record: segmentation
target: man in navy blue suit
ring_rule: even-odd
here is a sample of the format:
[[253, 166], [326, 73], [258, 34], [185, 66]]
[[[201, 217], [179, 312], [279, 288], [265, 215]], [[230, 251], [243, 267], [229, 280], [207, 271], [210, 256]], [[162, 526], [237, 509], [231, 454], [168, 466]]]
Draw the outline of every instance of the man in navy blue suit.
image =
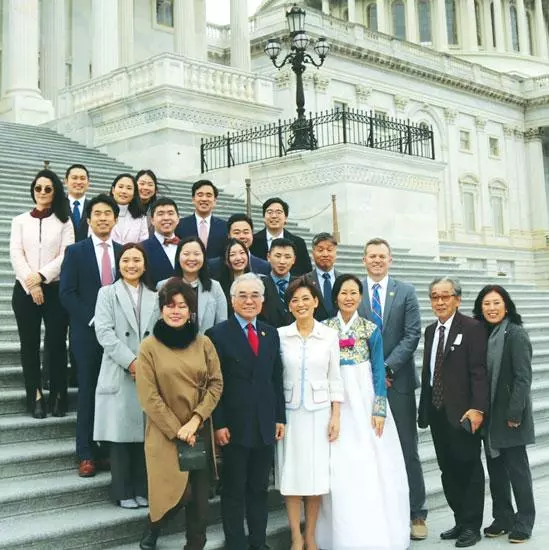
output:
[[[274, 442], [283, 438], [286, 419], [278, 332], [272, 327], [256, 319], [264, 299], [264, 286], [257, 274], [247, 273], [233, 281], [230, 292], [234, 313], [227, 321], [217, 324], [205, 333], [213, 342], [219, 357], [224, 380], [224, 390], [220, 401], [213, 414], [216, 443], [221, 447], [223, 459], [223, 486], [221, 498], [221, 510], [227, 550], [265, 550], [268, 512], [267, 503], [269, 476], [274, 455]], [[244, 529], [244, 518], [246, 514], [249, 535], [247, 542]]]
[[210, 180], [199, 180], [194, 183], [192, 187], [192, 201], [195, 207], [195, 211], [192, 215], [181, 218], [174, 233], [181, 239], [191, 236], [198, 236], [202, 241], [206, 249], [207, 258], [214, 258], [222, 256], [227, 236], [227, 225], [225, 221], [217, 217], [212, 215], [219, 192], [216, 186]]
[[176, 252], [179, 239], [174, 232], [179, 220], [178, 208], [175, 202], [171, 198], [161, 197], [155, 201], [151, 208], [152, 222], [155, 231], [153, 235], [148, 239], [142, 242], [144, 248], [147, 255], [149, 269], [148, 270], [151, 282], [155, 287], [159, 281], [164, 280], [173, 276], [176, 259]]
[[106, 195], [99, 195], [90, 200], [86, 214], [91, 233], [89, 237], [68, 247], [62, 264], [60, 278], [60, 300], [69, 314], [72, 336], [73, 352], [76, 356], [78, 382], [79, 386], [77, 408], [76, 439], [76, 450], [79, 460], [79, 476], [90, 477], [96, 474], [96, 461], [105, 460], [102, 451], [93, 440], [95, 393], [102, 357], [102, 349], [97, 340], [94, 327], [95, 307], [99, 288], [113, 282], [121, 246], [113, 242], [110, 235], [119, 215], [119, 207], [112, 198]]
[[89, 173], [86, 167], [81, 164], [73, 164], [66, 170], [65, 179], [65, 183], [72, 221], [75, 233], [75, 241], [77, 242], [88, 237], [88, 225], [86, 217], [87, 207], [89, 200], [85, 197], [89, 187]]

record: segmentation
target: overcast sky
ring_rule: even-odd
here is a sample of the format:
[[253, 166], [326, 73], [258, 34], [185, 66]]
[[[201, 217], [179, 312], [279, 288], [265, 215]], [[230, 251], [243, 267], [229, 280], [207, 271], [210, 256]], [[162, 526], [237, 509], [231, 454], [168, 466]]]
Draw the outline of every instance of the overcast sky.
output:
[[[230, 17], [230, 0], [206, 0], [207, 16], [207, 20], [214, 23], [223, 24], [229, 23]], [[248, 0], [248, 9], [250, 16], [254, 12], [261, 2], [261, 0]]]

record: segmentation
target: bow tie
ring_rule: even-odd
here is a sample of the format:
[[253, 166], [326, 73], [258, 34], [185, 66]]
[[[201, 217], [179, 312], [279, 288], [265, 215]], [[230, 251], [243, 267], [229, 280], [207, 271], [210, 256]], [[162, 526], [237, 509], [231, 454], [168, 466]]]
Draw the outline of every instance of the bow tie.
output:
[[171, 237], [173, 238], [165, 238], [163, 243], [165, 247], [166, 246], [171, 244], [174, 245], [178, 245], [180, 241], [180, 239], [176, 236]]

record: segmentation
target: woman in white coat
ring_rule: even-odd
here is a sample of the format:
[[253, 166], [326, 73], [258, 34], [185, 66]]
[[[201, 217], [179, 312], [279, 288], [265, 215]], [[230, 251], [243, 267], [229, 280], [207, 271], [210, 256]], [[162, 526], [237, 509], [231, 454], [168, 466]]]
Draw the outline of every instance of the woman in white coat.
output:
[[141, 340], [150, 334], [159, 315], [157, 294], [147, 284], [147, 257], [141, 244], [129, 243], [122, 248], [118, 266], [119, 276], [115, 283], [101, 288], [97, 299], [94, 322], [97, 338], [104, 351], [96, 391], [95, 405], [94, 440], [111, 442], [109, 447], [112, 479], [111, 496], [124, 508], [147, 507], [147, 487], [144, 448], [144, 415], [138, 400], [135, 385], [136, 358]]
[[[338, 439], [340, 407], [344, 394], [340, 366], [338, 332], [314, 320], [314, 312], [321, 300], [317, 287], [304, 277], [300, 277], [289, 284], [286, 294], [290, 311], [297, 321], [291, 325], [279, 328], [281, 357], [282, 361], [287, 420], [285, 438], [277, 443], [276, 466], [277, 487], [285, 498], [292, 539], [292, 550], [303, 550], [305, 542], [307, 550], [316, 550], [315, 533], [321, 498], [330, 491], [330, 443]], [[305, 500], [305, 535], [301, 534], [301, 499]]]

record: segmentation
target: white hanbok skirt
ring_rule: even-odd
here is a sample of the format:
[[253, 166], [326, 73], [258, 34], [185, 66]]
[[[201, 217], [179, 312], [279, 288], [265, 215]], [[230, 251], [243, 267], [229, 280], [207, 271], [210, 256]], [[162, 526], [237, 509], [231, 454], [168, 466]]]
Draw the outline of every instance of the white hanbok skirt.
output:
[[374, 393], [370, 362], [340, 366], [345, 388], [345, 400], [341, 407], [340, 437], [331, 445], [330, 466], [330, 494], [323, 496], [316, 537], [319, 548], [323, 550], [404, 550], [410, 547], [410, 525], [409, 494], [406, 470], [396, 426], [388, 405], [383, 435], [378, 439], [371, 424]]

